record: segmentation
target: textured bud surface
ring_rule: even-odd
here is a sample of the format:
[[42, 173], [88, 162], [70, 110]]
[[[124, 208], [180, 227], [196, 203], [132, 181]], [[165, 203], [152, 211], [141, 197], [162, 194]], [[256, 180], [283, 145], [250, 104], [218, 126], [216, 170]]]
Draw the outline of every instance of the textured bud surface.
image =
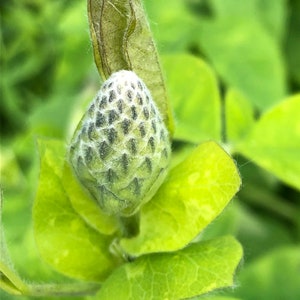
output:
[[109, 214], [118, 214], [126, 216], [133, 214], [140, 206], [151, 198], [162, 182], [165, 176], [170, 156], [170, 145], [168, 133], [157, 108], [147, 88], [134, 72], [124, 70], [115, 73], [105, 82], [83, 117], [72, 138], [69, 155], [71, 164], [79, 180], [83, 185], [98, 202], [102, 209]]

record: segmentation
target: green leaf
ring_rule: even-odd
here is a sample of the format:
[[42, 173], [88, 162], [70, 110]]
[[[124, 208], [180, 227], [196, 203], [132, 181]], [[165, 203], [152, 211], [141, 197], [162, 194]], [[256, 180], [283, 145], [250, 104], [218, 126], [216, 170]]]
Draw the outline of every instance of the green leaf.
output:
[[300, 299], [300, 278], [299, 274], [300, 258], [300, 246], [291, 246], [289, 247], [279, 248], [257, 260], [244, 266], [246, 267], [242, 270], [238, 279], [239, 281], [239, 288], [236, 289], [231, 293], [235, 296], [245, 299], [253, 300], [260, 299]]
[[103, 213], [96, 201], [89, 196], [89, 194], [85, 191], [81, 185], [77, 180], [68, 163], [65, 163], [64, 167], [62, 180], [64, 188], [66, 191], [73, 207], [76, 211], [85, 221], [89, 225], [101, 233], [110, 235], [114, 233], [117, 229], [117, 220], [113, 217]]
[[285, 182], [299, 189], [300, 189], [300, 162], [299, 158], [300, 148], [300, 120], [299, 116], [300, 106], [300, 93], [287, 99], [264, 114], [261, 118], [255, 125], [252, 130], [244, 141], [237, 145], [238, 151], [262, 167], [263, 167], [277, 176]]
[[166, 72], [167, 83], [176, 117], [177, 123], [175, 134], [175, 138], [182, 140], [198, 143], [208, 139], [220, 140], [221, 124], [220, 100], [218, 84], [214, 74], [210, 67], [206, 63], [200, 59], [190, 55], [180, 54], [165, 56], [163, 61]]
[[288, 11], [288, 3], [284, 0], [279, 0], [275, 1], [271, 0], [259, 0], [261, 1], [254, 0], [257, 4], [257, 14], [260, 19], [262, 23], [272, 36], [278, 40], [281, 44], [282, 42], [286, 43], [284, 35], [285, 35], [287, 18], [290, 12], [290, 8]]
[[226, 131], [226, 138], [229, 143], [235, 143], [245, 137], [251, 129], [254, 123], [254, 113], [253, 108], [251, 104], [238, 90], [230, 89], [227, 93], [225, 99], [225, 109]]
[[98, 294], [98, 299], [104, 300], [113, 298], [125, 300], [130, 299], [183, 299], [206, 293], [212, 290], [233, 285], [233, 275], [238, 264], [242, 256], [242, 249], [239, 243], [233, 237], [223, 237], [218, 239], [192, 244], [180, 251], [169, 253], [157, 253], [139, 257], [132, 263], [125, 264], [113, 273], [104, 283]]
[[197, 19], [192, 16], [189, 11], [185, 1], [163, 0], [165, 1], [143, 1], [149, 18], [152, 31], [157, 42], [158, 48], [160, 53], [166, 53], [183, 52], [190, 47], [190, 45], [193, 41], [195, 33], [195, 26]]
[[140, 254], [163, 251], [173, 251], [181, 248], [185, 246], [193, 239], [214, 219], [219, 215], [227, 204], [237, 191], [240, 185], [240, 178], [236, 167], [233, 161], [227, 153], [219, 146], [213, 142], [206, 142], [199, 146], [190, 154], [188, 158], [171, 170], [169, 175], [152, 200], [143, 206], [141, 210], [140, 231], [139, 235], [131, 239], [125, 239], [121, 240], [121, 245], [128, 253], [141, 255]]
[[[220, 237], [226, 235], [234, 235], [235, 237], [238, 235], [242, 220], [240, 216], [241, 207], [240, 202], [236, 201], [239, 199], [233, 199], [227, 206], [221, 214], [201, 233], [201, 240], [206, 240], [215, 238]], [[243, 184], [244, 186], [244, 181]]]
[[64, 154], [65, 148], [62, 142], [54, 140], [39, 140], [39, 148], [41, 159], [41, 164], [40, 177], [37, 195], [34, 206], [33, 217], [36, 242], [42, 257], [57, 270], [66, 275], [80, 279], [96, 281], [100, 281], [104, 279], [119, 262], [116, 258], [111, 255], [107, 246], [111, 243], [113, 237], [103, 235], [88, 226], [74, 210], [71, 205], [70, 201], [62, 184], [62, 176], [64, 161]]
[[265, 110], [281, 99], [284, 95], [286, 91], [284, 66], [279, 47], [274, 40], [257, 20], [248, 18], [244, 19], [239, 15], [234, 17], [220, 18], [210, 22], [200, 23], [198, 39], [201, 48], [212, 62], [218, 72], [226, 83], [232, 87], [241, 91], [255, 106], [261, 110]]
[[85, 294], [89, 294], [95, 292], [99, 289], [99, 284], [93, 283], [85, 283], [81, 282], [62, 284], [44, 284], [40, 285], [32, 284], [26, 284], [20, 277], [14, 269], [11, 260], [7, 247], [5, 238], [4, 233], [2, 221], [2, 195], [0, 190], [0, 289], [12, 295], [44, 296], [42, 297], [51, 296], [66, 296], [71, 295], [76, 296]]
[[261, 23], [269, 33], [277, 39], [280, 40], [282, 39], [285, 27], [286, 1], [284, 0], [279, 0], [275, 1], [271, 0], [255, 0], [241, 1], [229, 0], [225, 1], [221, 0], [212, 0], [213, 10], [218, 17], [227, 18], [236, 18], [240, 16], [244, 16], [242, 18], [251, 20], [255, 19]]
[[140, 0], [124, 0], [120, 1], [96, 0], [88, 0], [88, 8], [89, 22], [96, 65], [102, 78], [107, 79], [112, 73], [122, 69], [133, 70], [145, 83], [151, 92], [152, 96], [158, 107], [170, 132], [173, 133], [173, 121], [164, 83], [157, 52], [145, 14], [143, 7]]

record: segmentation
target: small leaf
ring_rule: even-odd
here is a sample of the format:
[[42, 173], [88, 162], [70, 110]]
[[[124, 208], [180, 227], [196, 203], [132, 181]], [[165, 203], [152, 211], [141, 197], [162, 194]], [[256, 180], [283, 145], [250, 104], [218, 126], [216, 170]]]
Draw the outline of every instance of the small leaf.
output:
[[90, 28], [95, 60], [97, 66], [100, 74], [103, 79], [107, 79], [112, 73], [124, 69], [134, 71], [145, 83], [149, 89], [171, 134], [173, 131], [173, 121], [164, 82], [156, 49], [142, 5], [140, 0], [106, 1], [108, 0], [88, 0], [88, 11]]
[[240, 180], [237, 168], [228, 154], [214, 142], [207, 142], [196, 148], [188, 158], [171, 170], [169, 175], [157, 193], [151, 201], [143, 206], [141, 210], [140, 231], [139, 235], [131, 239], [125, 239], [121, 240], [121, 246], [129, 253], [138, 255], [151, 252], [168, 251], [173, 251], [181, 248], [185, 246], [193, 239], [214, 219], [218, 216], [240, 187]]
[[175, 134], [175, 138], [186, 141], [197, 143], [201, 142], [206, 139], [220, 140], [221, 124], [220, 99], [218, 85], [214, 74], [212, 70], [205, 62], [198, 58], [188, 55], [183, 54], [179, 55], [165, 55], [163, 60], [167, 77], [167, 82], [177, 122]]
[[238, 90], [231, 89], [226, 93], [225, 104], [225, 109], [226, 131], [226, 138], [230, 143], [234, 143], [242, 139], [247, 135], [254, 123], [254, 113], [253, 108], [251, 104]]
[[192, 244], [184, 249], [176, 252], [168, 253], [159, 253], [147, 255], [138, 258], [132, 263], [125, 264], [112, 274], [104, 283], [98, 294], [98, 299], [120, 299], [124, 300], [135, 299], [185, 299], [206, 293], [212, 290], [233, 285], [233, 276], [236, 268], [242, 256], [242, 249], [239, 243], [233, 237], [223, 237], [218, 239]]
[[74, 210], [71, 205], [70, 201], [62, 184], [62, 176], [64, 160], [64, 154], [65, 149], [62, 142], [54, 140], [39, 140], [39, 148], [41, 159], [41, 167], [39, 185], [33, 213], [35, 236], [38, 248], [43, 258], [56, 269], [66, 275], [80, 279], [98, 281], [103, 280], [119, 262], [109, 252], [108, 246], [111, 242], [113, 237], [103, 235], [88, 226]]
[[236, 146], [239, 152], [274, 174], [287, 183], [299, 189], [300, 189], [300, 162], [299, 158], [300, 148], [300, 120], [299, 116], [300, 106], [300, 95], [298, 94], [287, 99], [264, 114], [261, 118], [255, 125], [245, 140]]

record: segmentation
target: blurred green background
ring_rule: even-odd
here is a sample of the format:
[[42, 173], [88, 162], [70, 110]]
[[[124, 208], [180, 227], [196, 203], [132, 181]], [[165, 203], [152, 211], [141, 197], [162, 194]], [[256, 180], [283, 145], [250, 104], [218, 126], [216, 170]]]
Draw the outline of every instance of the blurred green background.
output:
[[[46, 136], [68, 140], [80, 113], [82, 105], [93, 98], [101, 83], [93, 59], [93, 53], [89, 37], [86, 7], [86, 2], [82, 0], [2, 0], [0, 4], [1, 19], [0, 88], [1, 147], [0, 152], [1, 185], [4, 200], [3, 219], [8, 246], [17, 269], [23, 277], [31, 281], [43, 282], [48, 280], [61, 281], [67, 280], [41, 261], [34, 244], [31, 219], [31, 208], [35, 197], [39, 168], [38, 155], [35, 141], [37, 136]], [[214, 70], [218, 78], [222, 97], [230, 87], [238, 90], [251, 102], [258, 116], [273, 105], [281, 101], [286, 96], [300, 92], [300, 0], [251, 0], [247, 1], [227, 0], [167, 0], [161, 1], [143, 0], [160, 54], [188, 53], [204, 59]], [[235, 156], [243, 181], [242, 189], [226, 210], [204, 233], [205, 238], [226, 234], [234, 234], [244, 246], [244, 261], [237, 274], [235, 288], [214, 294], [244, 299], [300, 299], [300, 193], [241, 156]], [[173, 150], [180, 151], [183, 142], [175, 141]], [[1, 299], [15, 299], [5, 294], [0, 291]]]

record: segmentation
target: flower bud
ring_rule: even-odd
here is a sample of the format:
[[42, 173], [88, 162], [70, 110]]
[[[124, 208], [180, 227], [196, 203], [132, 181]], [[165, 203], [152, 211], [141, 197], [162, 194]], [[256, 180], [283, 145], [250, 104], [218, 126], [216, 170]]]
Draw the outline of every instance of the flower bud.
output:
[[122, 70], [112, 74], [110, 78], [104, 83], [81, 120], [75, 132], [70, 145], [69, 159], [77, 178], [99, 204], [105, 213], [127, 216], [131, 215], [137, 211], [141, 205], [150, 200], [161, 184], [166, 175], [170, 157], [170, 143], [167, 130], [156, 105], [151, 96], [149, 91], [143, 82], [134, 72]]

